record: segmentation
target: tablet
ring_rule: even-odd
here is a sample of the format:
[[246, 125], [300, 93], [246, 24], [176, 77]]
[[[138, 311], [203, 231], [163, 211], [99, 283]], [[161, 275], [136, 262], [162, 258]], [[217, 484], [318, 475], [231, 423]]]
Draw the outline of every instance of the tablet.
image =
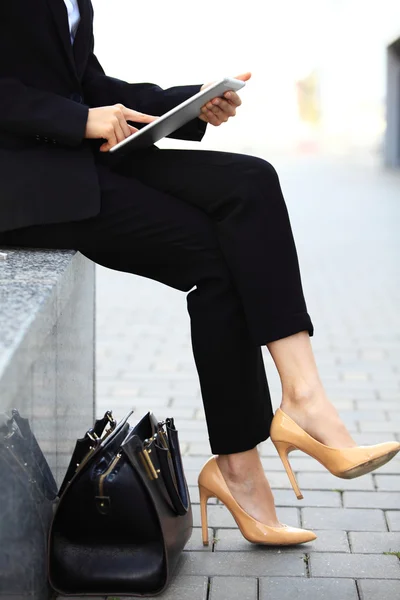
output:
[[118, 151], [125, 147], [125, 150], [135, 150], [149, 146], [172, 133], [187, 123], [196, 118], [200, 115], [202, 106], [211, 100], [216, 97], [222, 97], [225, 92], [230, 91], [237, 91], [245, 86], [245, 82], [232, 78], [224, 78], [196, 94], [163, 115], [156, 120], [146, 125], [137, 132], [128, 137], [111, 148], [109, 152], [113, 153]]

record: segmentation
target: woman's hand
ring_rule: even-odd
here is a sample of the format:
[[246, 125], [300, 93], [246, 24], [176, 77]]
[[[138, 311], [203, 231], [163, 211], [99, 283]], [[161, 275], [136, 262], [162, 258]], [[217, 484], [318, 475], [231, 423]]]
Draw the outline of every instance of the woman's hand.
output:
[[[231, 91], [225, 93], [223, 98], [218, 97], [213, 99], [201, 108], [201, 112], [200, 119], [215, 126], [218, 126], [225, 122], [227, 122], [230, 117], [234, 117], [236, 114], [236, 110], [242, 103], [238, 93]], [[248, 81], [251, 77], [251, 73], [247, 72], [236, 77], [237, 80]], [[213, 84], [209, 83], [203, 85], [201, 89], [202, 90]]]
[[89, 114], [85, 134], [85, 138], [90, 139], [103, 139], [108, 140], [100, 147], [100, 151], [107, 152], [114, 146], [128, 137], [138, 130], [138, 129], [128, 124], [127, 120], [140, 123], [150, 123], [159, 117], [149, 115], [127, 108], [121, 104], [115, 104], [117, 105], [89, 109]]

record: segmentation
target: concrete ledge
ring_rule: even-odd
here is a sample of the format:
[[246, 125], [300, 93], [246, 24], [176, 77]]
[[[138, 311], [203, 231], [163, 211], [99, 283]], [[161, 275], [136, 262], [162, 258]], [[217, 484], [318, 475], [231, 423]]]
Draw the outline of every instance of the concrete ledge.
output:
[[[78, 253], [71, 251], [32, 250], [4, 248], [0, 250], [7, 255], [5, 260], [0, 260], [0, 413], [10, 414], [12, 408], [17, 408], [23, 418], [27, 418], [58, 482], [62, 480], [67, 460], [71, 454], [75, 441], [94, 420], [94, 367], [95, 279], [94, 264]], [[43, 504], [41, 515], [37, 515], [38, 506], [30, 507], [19, 501], [18, 485], [13, 483], [13, 475], [3, 460], [0, 464], [0, 480], [9, 482], [2, 494], [0, 506], [0, 597], [16, 597], [20, 600], [44, 600], [51, 595], [46, 584], [46, 549], [42, 530], [48, 527], [50, 519], [48, 508]], [[37, 529], [32, 523], [26, 528], [27, 514], [31, 521], [37, 521]], [[22, 572], [18, 564], [25, 564]]]

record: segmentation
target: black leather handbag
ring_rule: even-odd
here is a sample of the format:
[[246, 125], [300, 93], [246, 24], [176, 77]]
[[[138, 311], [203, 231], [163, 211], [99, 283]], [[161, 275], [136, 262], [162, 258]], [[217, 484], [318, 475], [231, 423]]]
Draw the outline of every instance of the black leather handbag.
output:
[[134, 428], [127, 423], [131, 413], [117, 425], [113, 419], [111, 412], [107, 412], [84, 437], [78, 441], [59, 494], [59, 501], [49, 535], [49, 579], [53, 588], [62, 595], [129, 596], [154, 596], [165, 590], [182, 551], [192, 532], [192, 512], [188, 489], [183, 469], [177, 431], [172, 418], [159, 423], [152, 413], [148, 413]]

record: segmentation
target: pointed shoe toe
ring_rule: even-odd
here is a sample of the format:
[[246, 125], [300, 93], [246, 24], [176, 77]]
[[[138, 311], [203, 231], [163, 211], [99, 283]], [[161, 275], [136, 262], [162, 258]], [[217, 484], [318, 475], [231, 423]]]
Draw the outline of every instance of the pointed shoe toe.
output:
[[[285, 524], [280, 527], [270, 527], [256, 521], [257, 525], [257, 535], [245, 535], [246, 531], [242, 533], [247, 540], [256, 544], [284, 546], [297, 545], [313, 541], [317, 538], [316, 534], [312, 531], [290, 526]], [[249, 528], [246, 533], [250, 532]]]
[[274, 527], [268, 526], [258, 521], [246, 512], [236, 501], [230, 491], [220, 470], [215, 457], [211, 457], [205, 464], [200, 472], [198, 480], [200, 496], [201, 519], [203, 540], [203, 544], [207, 546], [209, 542], [208, 535], [207, 502], [209, 498], [214, 497], [224, 504], [230, 512], [235, 520], [244, 538], [252, 543], [264, 545], [295, 545], [312, 541], [318, 537], [311, 531], [297, 528], [285, 525], [278, 527]]
[[286, 530], [289, 540], [288, 544], [300, 544], [309, 542], [313, 541], [317, 539], [317, 535], [313, 531], [289, 526], [286, 526]]

